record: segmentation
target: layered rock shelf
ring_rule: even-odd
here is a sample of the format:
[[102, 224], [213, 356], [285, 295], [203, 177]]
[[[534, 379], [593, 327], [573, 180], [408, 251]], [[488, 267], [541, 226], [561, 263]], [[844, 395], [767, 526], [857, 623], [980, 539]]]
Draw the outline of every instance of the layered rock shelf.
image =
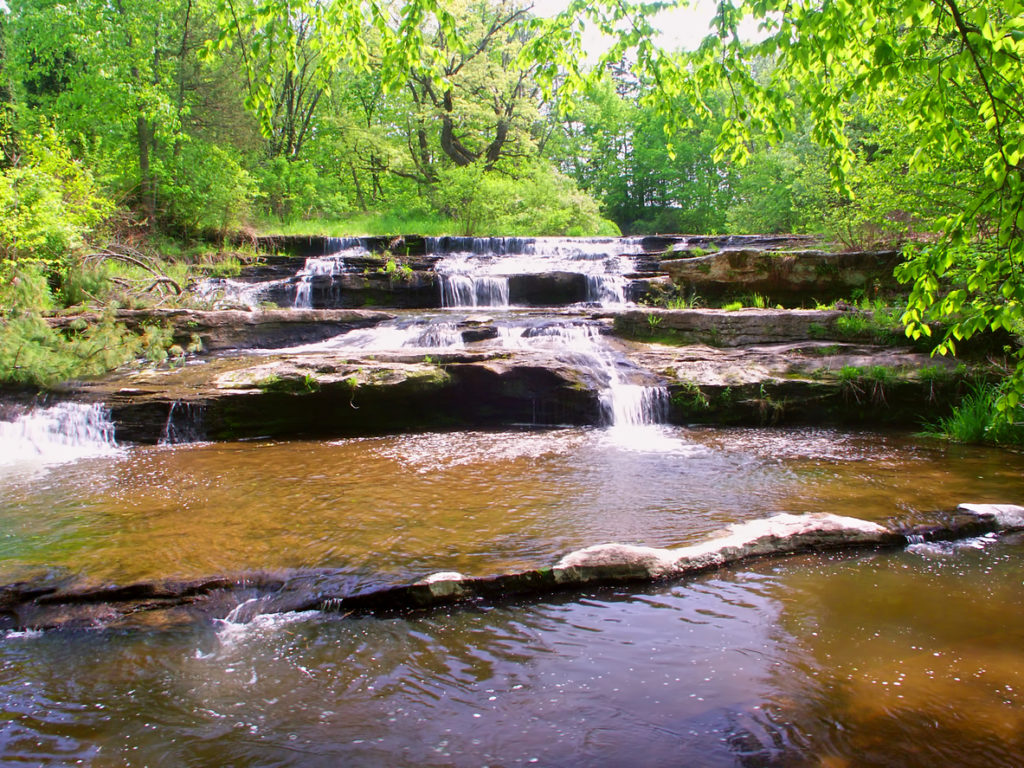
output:
[[[288, 253], [247, 268], [236, 282], [214, 281], [208, 289], [229, 307], [248, 295], [251, 306], [219, 310], [121, 310], [116, 317], [131, 327], [166, 325], [181, 348], [202, 351], [161, 367], [122, 371], [98, 381], [72, 383], [63, 394], [109, 406], [121, 441], [155, 442], [185, 435], [211, 440], [268, 437], [365, 435], [414, 430], [528, 425], [546, 427], [608, 423], [608, 389], [612, 383], [664, 388], [669, 423], [914, 425], [944, 413], [962, 394], [973, 371], [971, 364], [927, 355], [927, 347], [912, 347], [899, 326], [882, 327], [867, 313], [840, 301], [834, 309], [657, 309], [630, 300], [651, 295], [760, 295], [760, 304], [807, 304], [891, 283], [897, 252], [837, 253], [812, 249], [809, 238], [794, 236], [658, 236], [629, 240], [405, 238], [276, 238], [263, 244]], [[448, 329], [445, 343], [406, 340], [397, 348], [358, 344], [303, 348], [363, 329], [386, 335], [416, 322]], [[69, 329], [96, 317], [51, 317], [53, 326]], [[438, 311], [447, 294], [469, 304]], [[531, 342], [566, 334], [562, 348]], [[572, 348], [572, 333], [587, 341], [583, 352]], [[508, 345], [508, 334], [518, 332], [523, 343]]]

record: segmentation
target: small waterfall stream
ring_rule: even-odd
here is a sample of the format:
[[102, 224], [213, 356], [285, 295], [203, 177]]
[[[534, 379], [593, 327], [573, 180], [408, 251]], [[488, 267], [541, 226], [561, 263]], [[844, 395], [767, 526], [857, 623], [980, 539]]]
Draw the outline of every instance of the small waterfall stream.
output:
[[521, 349], [541, 345], [562, 349], [568, 353], [568, 362], [586, 372], [598, 383], [603, 425], [617, 429], [665, 423], [669, 394], [665, 387], [635, 383], [632, 379], [642, 372], [635, 368], [602, 337], [600, 327], [594, 323], [555, 321], [538, 326], [509, 326], [502, 329], [500, 337], [504, 346]]
[[96, 403], [63, 402], [45, 408], [34, 408], [10, 421], [0, 421], [0, 465], [25, 462], [58, 463], [87, 457], [112, 453], [116, 450], [115, 430], [107, 409]]
[[313, 307], [312, 298], [312, 285], [315, 278], [321, 276], [331, 277], [347, 270], [346, 258], [369, 253], [362, 238], [348, 237], [344, 238], [329, 238], [325, 256], [307, 258], [303, 267], [297, 274], [299, 281], [296, 286], [293, 308], [302, 309], [309, 309]]

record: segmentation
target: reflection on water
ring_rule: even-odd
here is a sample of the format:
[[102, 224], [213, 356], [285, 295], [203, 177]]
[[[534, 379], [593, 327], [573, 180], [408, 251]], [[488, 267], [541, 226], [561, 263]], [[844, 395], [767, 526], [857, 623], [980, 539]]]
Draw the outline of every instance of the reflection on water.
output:
[[323, 442], [209, 444], [132, 448], [111, 457], [84, 460], [38, 476], [6, 476], [0, 486], [0, 581], [10, 581], [37, 567], [65, 569], [88, 580], [123, 583], [131, 579], [207, 575], [257, 569], [331, 567], [370, 581], [409, 580], [440, 569], [475, 575], [549, 564], [568, 551], [608, 540], [664, 547], [693, 542], [727, 524], [782, 511], [825, 511], [883, 520], [897, 516], [907, 520], [966, 501], [1013, 501], [1022, 498], [1024, 456], [999, 451], [959, 448], [889, 436], [817, 430], [692, 430], [653, 426], [629, 428], [625, 439], [613, 429], [429, 434]]
[[827, 557], [804, 556], [746, 567], [687, 582], [497, 607], [476, 606], [383, 619], [297, 613], [166, 633], [45, 633], [0, 640], [0, 705], [7, 721], [0, 747], [5, 759], [29, 764], [148, 765], [441, 766], [519, 765], [774, 766], [1017, 766], [1022, 752], [1024, 664], [1024, 543], [1010, 539], [943, 559], [910, 552]]
[[[987, 537], [955, 545], [915, 545], [902, 552], [796, 557], [748, 565], [684, 582], [379, 618], [314, 613], [259, 615], [260, 602], [245, 603], [222, 620], [170, 631], [10, 632], [0, 638], [0, 763], [38, 765], [142, 766], [147, 765], [419, 766], [542, 765], [575, 766], [1017, 766], [1024, 751], [1024, 539]], [[625, 435], [599, 430], [432, 434], [313, 443], [253, 443], [140, 448], [0, 481], [0, 574], [5, 582], [47, 568], [98, 581], [297, 567], [333, 567], [365, 581], [407, 580], [443, 568], [478, 574], [549, 563], [567, 550], [607, 540], [666, 546], [694, 541], [725, 524], [781, 511], [827, 511], [873, 519], [920, 519], [962, 501], [1021, 501], [1024, 456], [999, 451], [952, 447], [895, 436], [804, 430], [770, 431], [644, 427]]]

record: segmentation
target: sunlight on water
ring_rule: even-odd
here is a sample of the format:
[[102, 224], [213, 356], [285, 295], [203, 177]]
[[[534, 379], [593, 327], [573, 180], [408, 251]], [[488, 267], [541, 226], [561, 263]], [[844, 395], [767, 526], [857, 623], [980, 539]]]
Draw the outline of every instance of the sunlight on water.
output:
[[477, 575], [550, 564], [569, 551], [609, 541], [652, 546], [678, 546], [697, 541], [725, 525], [780, 512], [832, 512], [877, 520], [925, 521], [933, 510], [951, 509], [962, 501], [997, 502], [1021, 498], [1024, 457], [1017, 454], [831, 430], [684, 429], [660, 425], [629, 425], [606, 429], [540, 430], [427, 434], [321, 442], [209, 444], [127, 448], [116, 454], [63, 465], [59, 475], [9, 474], [0, 485], [0, 580], [15, 579], [29, 568], [64, 569], [94, 583], [173, 576], [193, 577], [260, 569], [333, 568], [371, 584], [414, 579], [442, 569]]

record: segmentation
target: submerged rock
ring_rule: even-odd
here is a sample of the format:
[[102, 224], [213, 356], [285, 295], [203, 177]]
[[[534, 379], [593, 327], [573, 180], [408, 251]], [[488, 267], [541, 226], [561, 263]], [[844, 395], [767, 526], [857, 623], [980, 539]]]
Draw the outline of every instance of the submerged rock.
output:
[[338, 576], [327, 570], [277, 574], [257, 573], [180, 581], [141, 582], [120, 586], [76, 586], [72, 578], [0, 586], [0, 629], [119, 626], [126, 622], [148, 626], [229, 615], [236, 621], [244, 618], [237, 608], [248, 600], [251, 614], [308, 610], [373, 613], [429, 608], [470, 600], [506, 600], [515, 597], [630, 582], [681, 578], [754, 558], [785, 557], [799, 552], [872, 548], [895, 548], [927, 541], [948, 540], [1024, 530], [1024, 507], [1015, 505], [962, 504], [959, 515], [937, 525], [902, 528], [826, 513], [792, 514], [784, 513], [731, 526], [704, 542], [680, 548], [656, 548], [618, 543], [602, 544], [571, 552], [550, 567], [473, 578], [454, 571], [437, 572], [410, 584], [359, 591], [350, 576]]

